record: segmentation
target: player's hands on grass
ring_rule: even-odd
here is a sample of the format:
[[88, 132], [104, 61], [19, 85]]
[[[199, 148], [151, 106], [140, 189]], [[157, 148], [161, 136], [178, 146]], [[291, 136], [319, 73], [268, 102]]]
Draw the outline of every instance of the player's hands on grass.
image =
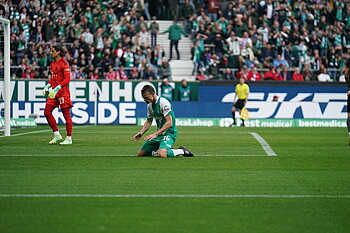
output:
[[132, 139], [132, 141], [136, 142], [142, 137], [142, 133], [140, 132], [138, 132]]
[[47, 92], [48, 92], [50, 87], [51, 87], [51, 84], [47, 84], [42, 91], [42, 96], [46, 97], [45, 96]]
[[54, 99], [57, 93], [61, 88], [61, 87], [59, 84], [57, 87], [50, 91], [48, 97], [53, 99], [53, 97]]

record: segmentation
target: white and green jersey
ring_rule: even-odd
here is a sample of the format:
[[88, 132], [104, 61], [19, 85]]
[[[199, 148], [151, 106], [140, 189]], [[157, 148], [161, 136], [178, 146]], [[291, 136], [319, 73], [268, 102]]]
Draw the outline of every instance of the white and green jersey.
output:
[[150, 102], [147, 106], [147, 118], [155, 118], [158, 130], [163, 127], [166, 121], [165, 118], [166, 116], [171, 115], [172, 119], [172, 127], [171, 127], [162, 135], [171, 135], [175, 137], [176, 140], [177, 134], [177, 130], [175, 122], [176, 120], [174, 113], [172, 109], [172, 105], [171, 104], [166, 98], [158, 96], [155, 104], [151, 103]]

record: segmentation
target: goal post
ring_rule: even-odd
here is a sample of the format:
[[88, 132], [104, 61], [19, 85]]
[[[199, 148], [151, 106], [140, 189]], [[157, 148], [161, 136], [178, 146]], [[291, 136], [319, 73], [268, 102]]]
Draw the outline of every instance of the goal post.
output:
[[10, 121], [10, 103], [11, 99], [10, 90], [10, 20], [0, 17], [0, 23], [2, 23], [4, 27], [4, 67], [4, 82], [3, 89], [4, 111], [4, 136], [9, 136], [11, 135], [10, 130], [11, 132]]

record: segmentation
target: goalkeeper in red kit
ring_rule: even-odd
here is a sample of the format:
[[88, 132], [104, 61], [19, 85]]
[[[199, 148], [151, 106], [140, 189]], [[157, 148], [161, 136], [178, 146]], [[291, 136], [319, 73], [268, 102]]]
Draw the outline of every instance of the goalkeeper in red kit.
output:
[[72, 125], [73, 125], [70, 113], [70, 109], [74, 106], [73, 105], [70, 98], [70, 93], [68, 85], [70, 81], [70, 67], [68, 62], [64, 58], [65, 51], [61, 45], [54, 45], [52, 48], [50, 53], [52, 58], [54, 59], [50, 66], [51, 78], [48, 83], [43, 90], [43, 97], [48, 93], [48, 97], [44, 111], [44, 114], [47, 120], [49, 125], [52, 129], [54, 133], [54, 138], [48, 144], [55, 144], [62, 140], [62, 136], [58, 130], [55, 118], [53, 116], [52, 112], [56, 107], [60, 107], [66, 122], [66, 126], [67, 136], [65, 140], [59, 144], [63, 145], [67, 145], [72, 144]]

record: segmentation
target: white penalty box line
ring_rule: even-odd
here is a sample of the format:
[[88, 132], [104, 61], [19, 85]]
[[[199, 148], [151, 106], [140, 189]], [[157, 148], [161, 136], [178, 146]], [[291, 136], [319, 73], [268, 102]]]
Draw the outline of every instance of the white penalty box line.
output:
[[20, 197], [27, 198], [292, 198], [296, 199], [307, 198], [338, 198], [346, 199], [350, 198], [350, 195], [253, 195], [246, 194], [226, 195], [193, 195], [171, 194], [0, 194], [0, 198], [10, 198], [15, 197], [22, 198]]

